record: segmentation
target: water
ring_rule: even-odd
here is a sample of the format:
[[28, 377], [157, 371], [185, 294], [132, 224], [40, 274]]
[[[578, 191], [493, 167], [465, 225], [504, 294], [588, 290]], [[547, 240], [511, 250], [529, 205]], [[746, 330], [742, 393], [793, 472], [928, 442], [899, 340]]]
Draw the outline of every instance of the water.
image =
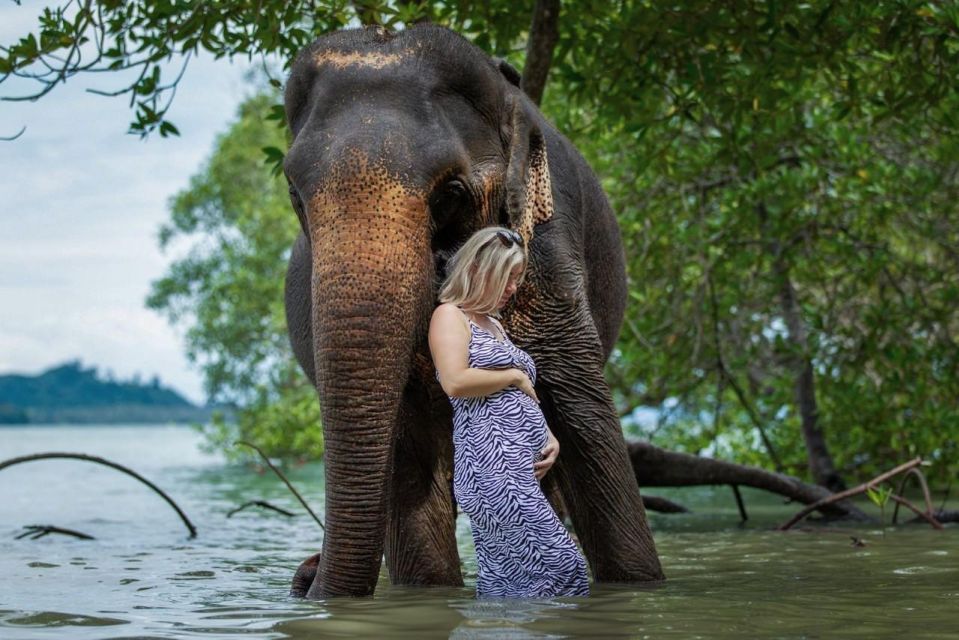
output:
[[[43, 451], [85, 452], [128, 465], [159, 485], [177, 501], [200, 531], [192, 541], [174, 511], [148, 488], [118, 472], [88, 462], [56, 460], [27, 463], [0, 471], [0, 638], [220, 638], [239, 635], [249, 638], [567, 638], [571, 637], [782, 638], [956, 638], [959, 631], [959, 529], [954, 525], [939, 533], [926, 527], [866, 528], [775, 532], [768, 530], [796, 509], [760, 492], [743, 491], [751, 520], [741, 528], [729, 488], [655, 491], [695, 509], [691, 515], [650, 515], [656, 541], [669, 581], [657, 587], [594, 585], [592, 597], [483, 602], [474, 600], [476, 561], [465, 516], [459, 518], [459, 537], [466, 578], [466, 588], [391, 587], [384, 567], [375, 597], [310, 602], [288, 598], [289, 581], [298, 563], [321, 547], [321, 531], [274, 475], [231, 466], [197, 450], [198, 436], [185, 427], [0, 427], [0, 459]], [[290, 479], [322, 515], [323, 478], [320, 464], [290, 470]], [[37, 540], [14, 539], [29, 524], [51, 524], [93, 534], [97, 540], [87, 541], [51, 535]], [[300, 514], [292, 518], [255, 508], [226, 519], [225, 515], [244, 501], [262, 499]], [[866, 547], [852, 547], [850, 535], [864, 539]]]

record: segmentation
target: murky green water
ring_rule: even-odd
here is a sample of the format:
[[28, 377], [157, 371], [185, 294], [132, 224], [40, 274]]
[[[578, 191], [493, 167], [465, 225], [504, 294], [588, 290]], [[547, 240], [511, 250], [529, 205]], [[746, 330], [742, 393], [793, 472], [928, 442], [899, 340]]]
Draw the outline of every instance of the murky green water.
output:
[[[744, 491], [751, 521], [741, 529], [730, 489], [658, 491], [695, 509], [694, 515], [652, 516], [654, 534], [669, 581], [657, 587], [593, 585], [592, 597], [526, 601], [475, 601], [475, 558], [465, 515], [460, 517], [459, 536], [467, 583], [463, 589], [391, 587], [384, 569], [375, 598], [306, 602], [287, 598], [289, 581], [299, 561], [320, 548], [320, 530], [305, 514], [292, 518], [261, 510], [246, 510], [227, 520], [226, 513], [245, 501], [261, 499], [302, 514], [302, 509], [274, 476], [226, 466], [218, 459], [196, 451], [197, 435], [181, 427], [0, 428], [0, 458], [52, 450], [91, 453], [129, 465], [170, 493], [197, 525], [200, 535], [192, 541], [174, 512], [161, 499], [131, 478], [97, 465], [75, 461], [34, 462], [0, 471], [0, 638], [218, 638], [241, 634], [250, 638], [433, 638], [699, 637], [718, 638], [959, 638], [959, 527], [940, 532], [914, 525], [881, 531], [877, 528], [776, 533], [768, 530], [795, 510], [762, 493]], [[315, 465], [291, 471], [290, 476], [318, 512], [322, 514], [322, 469]], [[51, 524], [95, 535], [93, 542], [50, 536], [37, 540], [14, 538], [29, 524]], [[866, 547], [852, 547], [850, 535], [864, 539]]]

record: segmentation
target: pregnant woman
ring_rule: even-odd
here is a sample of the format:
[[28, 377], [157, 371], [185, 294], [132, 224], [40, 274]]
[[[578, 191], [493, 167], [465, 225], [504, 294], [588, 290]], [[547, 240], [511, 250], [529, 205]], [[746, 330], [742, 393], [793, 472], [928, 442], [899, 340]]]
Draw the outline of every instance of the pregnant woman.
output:
[[566, 595], [589, 596], [586, 561], [549, 504], [538, 482], [555, 462], [560, 446], [547, 427], [534, 390], [536, 371], [532, 356], [513, 344], [495, 317], [515, 292], [524, 275], [527, 258], [521, 235], [502, 227], [486, 227], [472, 235], [449, 262], [447, 279], [439, 292], [440, 305], [434, 310], [429, 331], [430, 346], [440, 383], [452, 403], [454, 418], [454, 495], [461, 509], [469, 515], [478, 565], [477, 597], [544, 597]]

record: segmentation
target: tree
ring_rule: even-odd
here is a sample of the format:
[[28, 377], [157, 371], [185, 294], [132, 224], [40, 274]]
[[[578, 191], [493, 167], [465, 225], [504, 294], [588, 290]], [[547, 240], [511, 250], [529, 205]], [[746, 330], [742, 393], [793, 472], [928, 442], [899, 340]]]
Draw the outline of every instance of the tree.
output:
[[547, 1], [519, 9], [501, 0], [475, 4], [455, 1], [269, 2], [141, 2], [88, 2], [45, 14], [39, 31], [0, 51], [0, 74], [34, 74], [43, 93], [71, 75], [94, 69], [77, 57], [84, 47], [95, 49], [95, 64], [139, 70], [138, 80], [120, 89], [133, 97], [135, 133], [176, 133], [166, 118], [175, 82], [160, 82], [161, 64], [205, 50], [219, 56], [276, 54], [287, 61], [318, 33], [359, 22], [397, 28], [426, 19], [450, 26], [487, 51], [515, 63], [527, 90], [596, 167], [620, 216], [632, 283], [626, 324], [608, 373], [623, 415], [642, 405], [659, 410], [659, 426], [642, 434], [661, 444], [809, 474], [821, 484], [838, 488], [844, 475], [874, 473], [892, 457], [931, 456], [940, 480], [957, 473], [955, 401], [959, 385], [957, 243], [957, 91], [959, 72], [959, 6], [916, 0], [879, 0], [869, 3], [684, 0], [678, 3]]
[[[836, 471], [874, 473], [891, 457], [930, 456], [941, 479], [955, 475], [956, 420], [949, 399], [957, 390], [956, 298], [959, 288], [955, 266], [957, 162], [955, 139], [959, 50], [955, 9], [924, 3], [684, 3], [668, 10], [626, 2], [616, 16], [583, 15], [563, 30], [551, 86], [554, 98], [545, 105], [603, 175], [624, 231], [632, 281], [626, 328], [610, 371], [625, 412], [639, 404], [671, 406], [651, 436], [662, 443], [797, 471], [804, 443], [808, 468], [818, 483], [838, 487]], [[589, 40], [627, 43], [624, 50], [582, 46]]]
[[322, 33], [360, 23], [394, 27], [429, 19], [480, 35], [477, 44], [516, 41], [523, 24], [502, 18], [511, 13], [515, 18], [515, 9], [504, 0], [486, 1], [475, 15], [467, 3], [370, 0], [330, 0], [320, 3], [310, 0], [228, 0], [221, 2], [158, 0], [134, 0], [126, 3], [115, 0], [67, 0], [62, 6], [43, 9], [37, 32], [28, 33], [11, 45], [0, 47], [0, 83], [12, 77], [33, 81], [36, 91], [6, 96], [2, 100], [37, 100], [77, 74], [106, 74], [123, 79], [119, 87], [87, 89], [104, 96], [128, 96], [135, 116], [128, 131], [144, 136], [157, 131], [161, 137], [180, 134], [168, 116], [179, 81], [187, 71], [191, 58], [202, 50], [220, 58], [247, 57], [277, 55], [289, 65], [297, 52]]

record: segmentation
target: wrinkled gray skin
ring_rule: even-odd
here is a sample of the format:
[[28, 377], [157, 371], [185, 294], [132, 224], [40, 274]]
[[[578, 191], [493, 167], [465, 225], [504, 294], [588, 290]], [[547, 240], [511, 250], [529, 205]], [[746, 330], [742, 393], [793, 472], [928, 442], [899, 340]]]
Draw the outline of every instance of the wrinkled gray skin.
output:
[[293, 248], [287, 277], [286, 304], [291, 343], [302, 368], [316, 385], [321, 405], [326, 446], [326, 534], [321, 551], [299, 568], [292, 593], [312, 597], [373, 594], [383, 552], [394, 584], [463, 585], [455, 537], [450, 403], [435, 379], [427, 341], [428, 326], [449, 255], [475, 230], [495, 223], [518, 229], [528, 243], [530, 262], [525, 281], [503, 313], [504, 324], [515, 343], [533, 355], [540, 373], [536, 389], [547, 421], [561, 444], [561, 455], [544, 482], [544, 491], [557, 483], [596, 581], [639, 582], [663, 578], [603, 369], [622, 323], [626, 294], [624, 256], [618, 225], [592, 171], [571, 144], [546, 122], [519, 88], [515, 70], [492, 59], [454, 33], [433, 25], [419, 25], [395, 34], [373, 29], [339, 32], [321, 38], [298, 56], [287, 85], [285, 104], [293, 140], [284, 164], [293, 204], [303, 230]]

